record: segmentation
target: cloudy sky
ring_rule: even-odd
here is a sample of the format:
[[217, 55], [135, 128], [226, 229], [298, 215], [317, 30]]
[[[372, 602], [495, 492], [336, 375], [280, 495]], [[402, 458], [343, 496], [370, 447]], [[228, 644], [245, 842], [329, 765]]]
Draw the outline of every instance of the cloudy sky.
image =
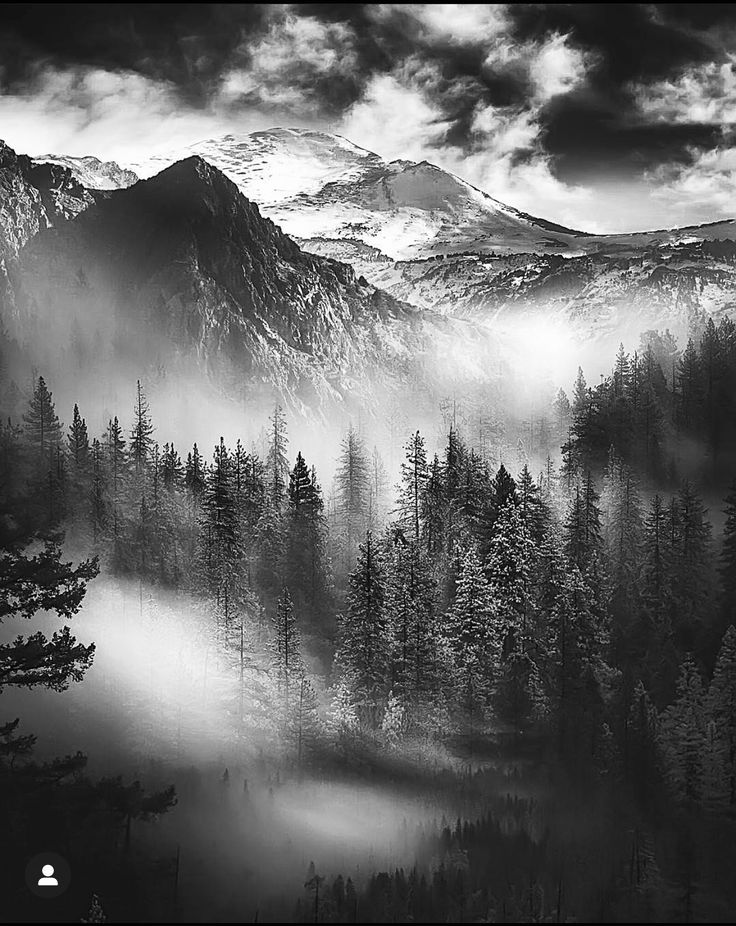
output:
[[629, 230], [704, 222], [736, 214], [736, 4], [539, 4], [489, 5], [356, 4], [240, 5], [196, 4], [3, 4], [0, 28], [0, 136], [17, 150], [36, 155], [46, 153], [92, 154], [129, 163], [219, 134], [251, 131], [278, 125], [316, 128], [337, 132], [385, 157], [423, 158], [451, 170], [505, 202], [572, 227], [595, 231]]

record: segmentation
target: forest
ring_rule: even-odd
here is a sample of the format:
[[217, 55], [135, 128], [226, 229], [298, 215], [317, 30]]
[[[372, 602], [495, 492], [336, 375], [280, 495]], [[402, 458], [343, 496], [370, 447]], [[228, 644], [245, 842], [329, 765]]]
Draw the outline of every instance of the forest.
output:
[[[9, 892], [19, 849], [60, 846], [80, 876], [63, 903], [71, 920], [187, 921], [205, 907], [232, 921], [288, 919], [299, 922], [731, 922], [736, 893], [730, 873], [736, 845], [736, 325], [708, 320], [681, 350], [669, 332], [648, 331], [633, 354], [621, 347], [599, 384], [589, 385], [582, 369], [570, 390], [551, 395], [544, 417], [489, 431], [452, 396], [436, 416], [448, 424], [440, 442], [409, 427], [395, 474], [365, 425], [350, 427], [330, 453], [336, 464], [326, 480], [290, 441], [288, 413], [276, 403], [256, 442], [219, 440], [215, 447], [162, 445], [144, 381], [130, 384], [130, 405], [111, 416], [102, 434], [89, 433], [82, 394], [61, 423], [51, 384], [36, 370], [30, 388], [0, 372], [0, 623], [0, 814], [5, 838], [0, 853], [10, 916], [29, 922], [39, 911]], [[192, 822], [198, 814], [227, 842], [260, 806], [301, 792], [317, 817], [340, 817], [331, 794], [366, 786], [389, 795], [398, 826], [395, 849], [379, 849], [380, 828], [359, 857], [298, 856], [279, 874], [240, 893], [211, 878], [189, 887], [179, 879], [180, 862], [199, 838]], [[205, 681], [177, 668], [176, 684], [152, 703], [130, 702], [115, 687], [90, 688], [103, 707], [124, 709], [132, 730], [111, 732], [108, 764], [68, 743], [68, 755], [52, 756], [24, 717], [5, 714], [50, 690], [71, 701], [105, 654], [105, 633], [135, 634], [135, 622], [149, 621], [205, 657]], [[170, 668], [131, 638], [126, 657], [167, 688]], [[102, 608], [99, 639], [80, 642], [87, 605]], [[187, 749], [194, 742], [215, 744], [196, 760]]]

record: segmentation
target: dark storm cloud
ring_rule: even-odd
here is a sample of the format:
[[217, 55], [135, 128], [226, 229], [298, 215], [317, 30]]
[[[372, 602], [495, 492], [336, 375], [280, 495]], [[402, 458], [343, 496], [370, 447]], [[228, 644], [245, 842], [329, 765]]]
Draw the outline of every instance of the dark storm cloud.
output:
[[[171, 85], [184, 105], [206, 107], [234, 68], [247, 75], [255, 52], [286, 23], [302, 20], [330, 27], [323, 47], [336, 61], [329, 69], [298, 54], [298, 43], [276, 70], [256, 69], [254, 79], [229, 93], [228, 106], [258, 106], [266, 100], [277, 117], [297, 119], [308, 107], [310, 116], [337, 119], [361, 99], [373, 78], [403, 69], [418, 87], [429, 80], [427, 91], [446, 129], [446, 143], [472, 153], [476, 113], [486, 107], [520, 111], [535, 91], [522, 58], [489, 56], [489, 35], [482, 29], [458, 36], [431, 27], [413, 5], [303, 4], [288, 7], [250, 4], [5, 4], [0, 29], [0, 72], [6, 92], [31, 92], [43, 68], [76, 69], [88, 67], [135, 74]], [[504, 41], [533, 49], [558, 34], [586, 58], [585, 78], [567, 92], [537, 103], [534, 118], [540, 129], [536, 145], [541, 145], [557, 175], [568, 180], [600, 173], [635, 174], [667, 162], [685, 162], [717, 142], [719, 126], [694, 123], [671, 126], [636, 111], [636, 88], [656, 81], [675, 80], [690, 69], [724, 59], [736, 30], [736, 13], [731, 5], [707, 4], [518, 4], [507, 6]]]
[[171, 81], [185, 98], [194, 101], [205, 98], [235, 49], [244, 42], [257, 38], [263, 32], [267, 14], [260, 5], [198, 4], [155, 4], [3, 4], [0, 30], [0, 68], [6, 89], [16, 90], [32, 84], [40, 65], [70, 68], [87, 66], [134, 72], [153, 79]]

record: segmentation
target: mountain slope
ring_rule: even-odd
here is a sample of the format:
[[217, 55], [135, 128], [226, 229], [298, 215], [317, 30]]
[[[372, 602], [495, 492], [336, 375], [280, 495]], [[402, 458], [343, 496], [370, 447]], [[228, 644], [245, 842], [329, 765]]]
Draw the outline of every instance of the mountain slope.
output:
[[15, 256], [20, 248], [41, 229], [50, 227], [57, 221], [72, 217], [85, 209], [94, 202], [93, 196], [86, 191], [67, 168], [57, 165], [36, 164], [27, 156], [19, 155], [0, 140], [0, 259], [6, 260]]
[[[257, 201], [266, 215], [278, 223], [286, 233], [296, 237], [354, 238], [381, 249], [395, 259], [474, 247], [512, 251], [568, 251], [579, 233], [508, 207], [450, 173], [426, 162], [397, 161], [387, 162], [374, 153], [358, 147], [340, 136], [307, 130], [279, 128], [243, 136], [228, 135], [191, 145], [185, 153], [199, 155], [222, 170], [247, 196]], [[181, 156], [181, 151], [134, 166], [142, 176]]]
[[115, 340], [118, 355], [136, 350], [138, 361], [177, 363], [182, 369], [193, 360], [229, 383], [245, 381], [269, 394], [275, 389], [295, 403], [317, 404], [335, 400], [357, 403], [368, 396], [372, 400], [411, 377], [428, 385], [427, 359], [460, 331], [469, 337], [473, 327], [423, 313], [376, 290], [346, 265], [305, 253], [239, 192], [233, 183], [201, 158], [192, 157], [129, 189], [114, 192], [72, 221], [37, 235], [22, 252], [15, 283], [26, 307], [41, 307], [50, 337], [62, 337], [72, 317], [78, 317], [83, 328], [103, 326], [106, 341]]
[[90, 190], [110, 190], [127, 188], [137, 182], [138, 176], [132, 171], [122, 168], [114, 161], [104, 162], [93, 156], [78, 157], [61, 155], [46, 155], [34, 158], [35, 164], [54, 164], [68, 169], [81, 185]]

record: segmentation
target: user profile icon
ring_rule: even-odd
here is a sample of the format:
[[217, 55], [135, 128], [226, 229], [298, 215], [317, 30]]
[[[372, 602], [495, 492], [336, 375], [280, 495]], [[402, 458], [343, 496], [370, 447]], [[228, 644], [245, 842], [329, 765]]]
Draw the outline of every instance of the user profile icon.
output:
[[37, 883], [39, 887], [59, 887], [59, 882], [54, 876], [55, 871], [54, 866], [50, 864], [47, 864], [42, 867], [42, 876]]
[[50, 899], [61, 895], [67, 890], [71, 882], [71, 870], [67, 861], [55, 852], [41, 852], [29, 860], [26, 866], [25, 876], [26, 884], [29, 890], [38, 897]]

